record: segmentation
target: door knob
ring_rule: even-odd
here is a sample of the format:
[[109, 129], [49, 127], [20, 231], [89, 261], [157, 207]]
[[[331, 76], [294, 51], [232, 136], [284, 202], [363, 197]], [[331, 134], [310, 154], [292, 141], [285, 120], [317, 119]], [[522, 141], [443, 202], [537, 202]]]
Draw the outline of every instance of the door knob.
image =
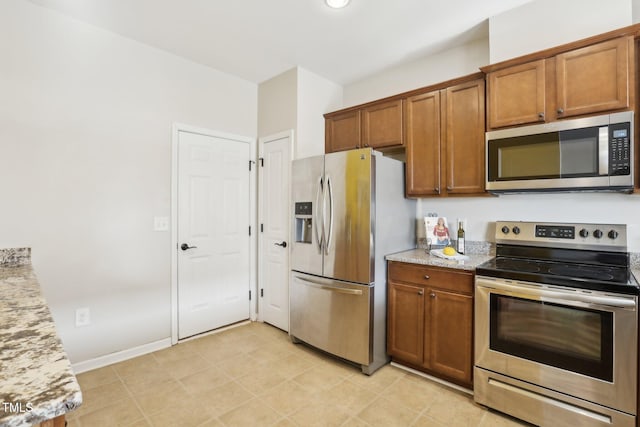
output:
[[284, 241], [280, 243], [274, 243], [274, 245], [280, 246], [284, 248], [288, 247], [287, 246], [287, 245], [286, 241]]
[[189, 249], [193, 249], [198, 247], [195, 246], [190, 246], [186, 243], [184, 243], [179, 247], [184, 251], [185, 251]]

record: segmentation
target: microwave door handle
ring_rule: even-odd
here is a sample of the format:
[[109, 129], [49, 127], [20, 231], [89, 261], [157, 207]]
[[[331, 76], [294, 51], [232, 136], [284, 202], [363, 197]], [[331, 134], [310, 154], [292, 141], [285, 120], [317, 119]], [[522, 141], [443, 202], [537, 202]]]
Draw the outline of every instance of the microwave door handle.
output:
[[599, 168], [598, 172], [600, 176], [605, 176], [609, 174], [609, 126], [604, 126], [599, 128], [598, 135], [598, 152]]
[[[323, 194], [324, 194], [323, 187], [323, 180], [322, 176], [319, 176], [317, 184], [317, 191], [315, 203], [315, 208], [313, 211], [313, 216], [314, 228], [317, 241], [318, 251], [320, 253], [322, 253], [323, 247], [324, 229], [323, 231], [323, 218], [322, 211], [324, 203], [321, 201], [324, 199]], [[322, 230], [321, 227], [321, 223], [322, 225]]]

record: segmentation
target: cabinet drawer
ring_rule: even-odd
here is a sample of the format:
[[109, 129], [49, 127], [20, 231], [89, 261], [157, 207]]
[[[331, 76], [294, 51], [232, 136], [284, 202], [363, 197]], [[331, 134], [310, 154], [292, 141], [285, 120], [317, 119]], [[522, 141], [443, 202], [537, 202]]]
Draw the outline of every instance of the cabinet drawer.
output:
[[388, 268], [388, 279], [392, 281], [408, 282], [414, 284], [430, 287], [440, 288], [462, 293], [473, 294], [473, 274], [465, 271], [456, 271], [445, 269], [430, 267], [407, 263], [390, 262]]

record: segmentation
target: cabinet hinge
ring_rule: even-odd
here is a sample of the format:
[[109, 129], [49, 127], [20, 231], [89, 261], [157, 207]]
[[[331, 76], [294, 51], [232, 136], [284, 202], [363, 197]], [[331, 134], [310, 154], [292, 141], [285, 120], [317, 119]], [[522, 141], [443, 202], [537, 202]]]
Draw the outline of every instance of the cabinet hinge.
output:
[[260, 297], [264, 297], [264, 290], [262, 287], [260, 290]]
[[253, 291], [249, 290], [249, 298], [250, 302], [252, 298], [252, 292]]
[[249, 160], [249, 171], [253, 170], [252, 169], [252, 164], [255, 164], [255, 161], [251, 160]]
[[262, 232], [263, 234], [264, 230], [264, 225], [262, 222], [260, 225], [260, 232]]
[[260, 164], [261, 165], [259, 166], [264, 167], [264, 158], [262, 157], [259, 158]]
[[251, 226], [247, 227], [249, 228], [249, 236], [251, 236]]

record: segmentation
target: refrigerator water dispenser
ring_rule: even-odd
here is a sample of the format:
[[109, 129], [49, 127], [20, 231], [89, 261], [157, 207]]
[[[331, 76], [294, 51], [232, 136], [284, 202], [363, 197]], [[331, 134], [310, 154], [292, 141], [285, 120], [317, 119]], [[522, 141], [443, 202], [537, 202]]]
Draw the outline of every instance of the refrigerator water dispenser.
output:
[[302, 243], [312, 243], [312, 202], [295, 202], [295, 241]]

